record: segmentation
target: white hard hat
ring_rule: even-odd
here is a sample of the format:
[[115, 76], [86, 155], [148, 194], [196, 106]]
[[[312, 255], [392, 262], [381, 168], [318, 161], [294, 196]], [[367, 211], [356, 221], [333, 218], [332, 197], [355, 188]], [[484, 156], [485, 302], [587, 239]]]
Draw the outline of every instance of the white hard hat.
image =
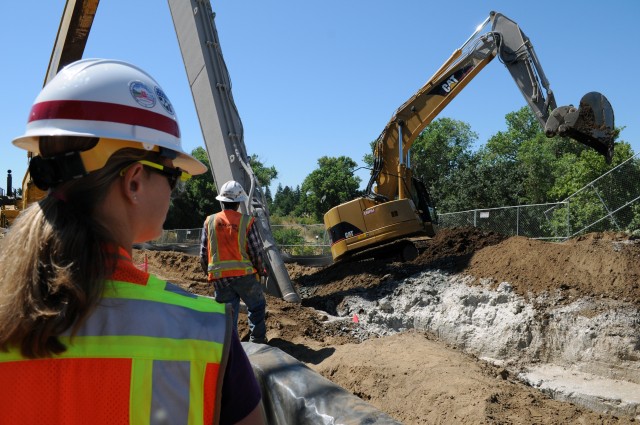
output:
[[146, 150], [164, 151], [177, 156], [172, 164], [193, 175], [203, 173], [207, 170], [206, 166], [183, 150], [180, 137], [180, 130], [173, 106], [159, 85], [149, 74], [135, 66], [122, 61], [102, 59], [85, 59], [70, 64], [61, 70], [42, 90], [36, 99], [31, 110], [25, 134], [13, 140], [13, 145], [40, 154], [39, 141], [41, 136], [77, 136], [112, 140], [108, 155], [119, 149], [117, 140], [136, 143], [124, 143], [123, 147], [132, 145]]
[[230, 180], [223, 184], [216, 199], [220, 201], [227, 202], [241, 202], [247, 200], [248, 198], [241, 184], [234, 180]]

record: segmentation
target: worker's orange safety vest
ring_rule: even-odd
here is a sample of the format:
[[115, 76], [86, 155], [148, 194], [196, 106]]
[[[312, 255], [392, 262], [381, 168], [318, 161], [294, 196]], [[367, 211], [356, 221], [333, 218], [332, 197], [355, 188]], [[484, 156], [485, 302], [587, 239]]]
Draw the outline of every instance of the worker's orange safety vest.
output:
[[225, 210], [206, 218], [204, 227], [208, 238], [208, 280], [249, 275], [257, 273], [247, 253], [247, 239], [249, 231], [254, 222], [254, 218], [233, 210]]
[[17, 348], [0, 354], [0, 424], [142, 424], [209, 424], [218, 423], [223, 372], [225, 365], [231, 332], [224, 305], [205, 297], [199, 297], [137, 269], [129, 259], [128, 266], [118, 268], [112, 280], [107, 282], [103, 299], [74, 337], [64, 333], [59, 339], [68, 348], [65, 352], [52, 358], [24, 359]]

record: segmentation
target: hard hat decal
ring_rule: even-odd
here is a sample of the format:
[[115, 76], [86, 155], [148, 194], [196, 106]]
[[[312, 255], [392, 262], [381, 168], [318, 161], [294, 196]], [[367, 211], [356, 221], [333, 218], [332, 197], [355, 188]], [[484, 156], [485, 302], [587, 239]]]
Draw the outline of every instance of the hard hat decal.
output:
[[161, 106], [171, 115], [175, 115], [175, 113], [173, 107], [171, 103], [163, 91], [159, 87], [155, 86], [154, 89], [155, 89], [155, 93]]
[[140, 81], [132, 81], [129, 86], [130, 92], [135, 101], [142, 106], [148, 108], [152, 108], [156, 104], [156, 99], [153, 93], [145, 84]]

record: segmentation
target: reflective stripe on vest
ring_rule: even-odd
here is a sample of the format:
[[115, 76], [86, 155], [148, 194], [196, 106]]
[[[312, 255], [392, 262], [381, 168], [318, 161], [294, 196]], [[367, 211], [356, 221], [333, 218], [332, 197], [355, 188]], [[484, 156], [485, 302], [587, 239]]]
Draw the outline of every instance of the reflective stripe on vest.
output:
[[[73, 389], [59, 387], [56, 378], [61, 375], [66, 383], [75, 383], [87, 393], [87, 374], [78, 369], [78, 358], [85, 362], [111, 392], [128, 393], [128, 412], [123, 413], [102, 398], [95, 400], [95, 406], [83, 406], [84, 410], [100, 408], [128, 417], [128, 423], [149, 425], [182, 423], [193, 425], [216, 422], [219, 415], [222, 374], [217, 372], [225, 366], [231, 324], [225, 313], [225, 306], [205, 297], [198, 297], [151, 275], [146, 286], [116, 281], [106, 281], [105, 293], [100, 303], [73, 338], [68, 331], [58, 339], [68, 348], [65, 352], [52, 358], [32, 360], [24, 359], [16, 348], [0, 355], [0, 373], [15, 371], [26, 382], [39, 383], [40, 389], [24, 388], [25, 394], [45, 394], [48, 398], [50, 391], [65, 393]], [[102, 366], [112, 365], [111, 360], [115, 360], [118, 367], [116, 376], [126, 373], [126, 380], [114, 381], [129, 384], [122, 388], [114, 388], [109, 376], [103, 377], [100, 372]], [[77, 406], [70, 405], [55, 411], [56, 418], [49, 418], [40, 412], [41, 423], [58, 423], [56, 419], [67, 418], [66, 423], [77, 423], [67, 417]], [[99, 418], [86, 417], [84, 423], [116, 423], [115, 418]], [[4, 418], [2, 410], [9, 406], [10, 400], [0, 400], [0, 418]], [[29, 366], [44, 363], [49, 365], [44, 369], [35, 369]], [[51, 394], [54, 400], [68, 400], [58, 394]], [[33, 370], [38, 370], [42, 376], [29, 376]], [[96, 388], [96, 395], [102, 389]], [[100, 406], [102, 400], [107, 406]]]
[[[256, 270], [250, 260], [246, 249], [248, 233], [254, 222], [254, 218], [231, 210], [223, 210], [223, 211], [207, 218], [206, 223], [208, 242], [208, 276], [209, 280], [227, 277], [236, 277], [254, 274]], [[216, 231], [217, 225], [228, 229], [226, 233]]]

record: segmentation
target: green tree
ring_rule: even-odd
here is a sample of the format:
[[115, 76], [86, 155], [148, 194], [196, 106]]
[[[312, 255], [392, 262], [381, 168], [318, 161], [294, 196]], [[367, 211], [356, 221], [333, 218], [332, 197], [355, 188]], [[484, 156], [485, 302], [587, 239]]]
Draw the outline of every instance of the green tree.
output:
[[558, 142], [553, 139], [546, 138], [538, 121], [528, 106], [517, 111], [509, 113], [504, 117], [508, 128], [504, 131], [499, 131], [489, 139], [484, 147], [477, 152], [484, 167], [492, 170], [491, 184], [487, 185], [485, 199], [490, 202], [484, 207], [492, 207], [545, 202], [548, 190], [553, 183], [552, 172], [551, 168], [558, 154]]
[[435, 192], [439, 195], [439, 201], [435, 204], [441, 212], [450, 212], [504, 205], [501, 200], [509, 197], [513, 189], [509, 183], [508, 175], [511, 169], [505, 162], [493, 163], [483, 160], [481, 153], [476, 153], [460, 162], [459, 166], [441, 180]]
[[[273, 179], [277, 178], [278, 172], [274, 166], [268, 167], [260, 160], [258, 156], [254, 154], [249, 157], [249, 163], [264, 196], [264, 201], [268, 210], [271, 211], [273, 206], [273, 201], [269, 187]], [[249, 187], [244, 189], [248, 191]]]
[[273, 209], [273, 197], [271, 193], [271, 190], [269, 186], [266, 186], [264, 189], [264, 193], [267, 204], [267, 207], [269, 211], [272, 211]]
[[362, 179], [354, 175], [353, 171], [358, 164], [347, 156], [331, 157], [323, 156], [318, 161], [318, 168], [310, 173], [302, 183], [299, 204], [295, 211], [297, 215], [307, 215], [321, 221], [324, 214], [331, 208], [345, 202], [353, 199], [360, 195], [358, 188]]
[[[472, 168], [468, 167], [455, 172], [454, 176], [458, 182], [457, 193], [464, 194], [468, 200], [468, 208], [483, 208], [548, 202], [550, 189], [554, 184], [557, 161], [566, 152], [581, 152], [583, 148], [572, 141], [562, 138], [546, 138], [538, 121], [528, 107], [524, 107], [505, 116], [507, 129], [496, 133], [474, 155]], [[459, 200], [448, 204], [460, 204]]]
[[293, 189], [288, 186], [283, 187], [279, 184], [274, 198], [273, 207], [273, 213], [282, 216], [288, 216], [292, 214], [298, 204], [300, 197], [300, 188], [299, 186]]
[[[499, 168], [503, 166], [509, 168], [508, 172], [503, 172], [502, 184], [511, 184], [512, 190], [503, 191], [505, 198], [498, 199], [499, 205], [532, 204], [556, 201], [569, 194], [559, 189], [558, 180], [573, 180], [575, 184], [560, 184], [567, 190], [587, 183], [611, 168], [598, 153], [589, 147], [569, 138], [563, 137], [547, 138], [530, 108], [524, 107], [519, 110], [506, 115], [507, 130], [491, 137], [482, 151], [483, 161], [489, 161]], [[572, 172], [567, 168], [573, 168]]]
[[485, 154], [488, 160], [496, 158], [500, 158], [507, 161], [516, 161], [520, 147], [527, 140], [535, 139], [542, 131], [539, 122], [533, 114], [529, 107], [523, 107], [519, 110], [514, 112], [508, 113], [505, 117], [507, 128], [505, 132], [500, 131], [489, 139], [485, 146]]
[[[435, 120], [423, 133], [414, 145], [412, 158], [416, 175], [426, 180], [439, 211], [457, 211], [469, 209], [549, 202], [560, 199], [562, 193], [556, 180], [562, 176], [586, 184], [584, 170], [589, 170], [588, 176], [594, 178], [606, 170], [604, 160], [591, 149], [571, 139], [558, 137], [546, 138], [536, 117], [527, 106], [505, 116], [507, 129], [496, 133], [477, 152], [471, 153], [469, 147], [475, 135], [466, 124], [450, 120]], [[576, 188], [579, 184], [561, 184], [565, 189]], [[584, 164], [576, 158], [592, 159], [593, 163]], [[577, 167], [571, 173], [566, 167]]]
[[[625, 142], [616, 142], [612, 164], [607, 164], [602, 156], [592, 150], [584, 150], [580, 155], [566, 154], [558, 162], [555, 172], [555, 182], [550, 191], [551, 195], [558, 200], [563, 200], [571, 195], [571, 226], [570, 231], [575, 232], [608, 215], [611, 211], [616, 210], [625, 202], [637, 198], [638, 192], [636, 183], [640, 178], [640, 161], [634, 160], [625, 163], [623, 171], [607, 172], [616, 166], [626, 161], [634, 154], [630, 145]], [[622, 230], [635, 230], [640, 219], [637, 215], [638, 208], [627, 208], [617, 213], [614, 221], [607, 220], [600, 223], [600, 227], [594, 227], [591, 231], [597, 231], [609, 229], [613, 227]], [[567, 224], [562, 212], [558, 212], [555, 218], [557, 227], [561, 228]], [[594, 186], [585, 187], [597, 179]]]
[[[202, 226], [206, 217], [221, 210], [219, 203], [215, 198], [218, 194], [211, 169], [207, 152], [203, 147], [197, 147], [190, 154], [203, 163], [209, 171], [193, 177], [187, 181], [182, 192], [174, 194], [164, 226], [165, 229], [197, 228]], [[266, 167], [255, 154], [249, 158], [251, 167], [261, 187], [268, 187], [272, 179], [277, 178], [277, 172], [274, 166]]]
[[[554, 184], [550, 191], [551, 196], [556, 199], [562, 199], [572, 194], [619, 164], [623, 162], [633, 155], [633, 151], [630, 145], [625, 142], [620, 142], [615, 145], [614, 156], [612, 160], [612, 164], [606, 164], [604, 157], [593, 150], [585, 150], [578, 155], [571, 153], [566, 154], [557, 160], [554, 172]], [[622, 180], [616, 183], [621, 186], [627, 186], [623, 180], [630, 176], [620, 176]]]
[[300, 229], [291, 227], [273, 227], [273, 236], [275, 241], [278, 246], [284, 249], [293, 255], [299, 255], [305, 244], [305, 241]]
[[249, 162], [251, 166], [253, 172], [258, 182], [262, 188], [268, 187], [271, 183], [278, 175], [278, 173], [275, 167], [276, 166], [266, 167], [256, 154], [249, 156]]
[[367, 167], [372, 168], [374, 164], [374, 155], [373, 153], [375, 149], [375, 147], [377, 143], [377, 139], [370, 142], [370, 149], [369, 153], [365, 154], [363, 157], [363, 162]]
[[467, 123], [447, 118], [440, 118], [435, 120], [420, 134], [411, 147], [411, 162], [414, 175], [425, 183], [436, 205], [459, 204], [451, 199], [457, 195], [453, 190], [453, 186], [458, 186], [454, 177], [471, 159], [471, 147], [478, 135], [472, 131]]
[[467, 159], [471, 152], [471, 146], [478, 136], [475, 132], [471, 131], [469, 124], [449, 118], [441, 118], [433, 121], [418, 137], [411, 148], [411, 158], [414, 175], [430, 186], [434, 183], [439, 181], [448, 175]]
[[[174, 195], [172, 199], [168, 214], [164, 226], [165, 229], [196, 228], [201, 227], [207, 215], [220, 211], [220, 207], [219, 202], [215, 200], [217, 192], [212, 173], [208, 171], [202, 174], [194, 176], [186, 182], [185, 186], [183, 191]], [[198, 147], [191, 152], [192, 156], [201, 161], [210, 171], [210, 165], [207, 153], [204, 148]]]

